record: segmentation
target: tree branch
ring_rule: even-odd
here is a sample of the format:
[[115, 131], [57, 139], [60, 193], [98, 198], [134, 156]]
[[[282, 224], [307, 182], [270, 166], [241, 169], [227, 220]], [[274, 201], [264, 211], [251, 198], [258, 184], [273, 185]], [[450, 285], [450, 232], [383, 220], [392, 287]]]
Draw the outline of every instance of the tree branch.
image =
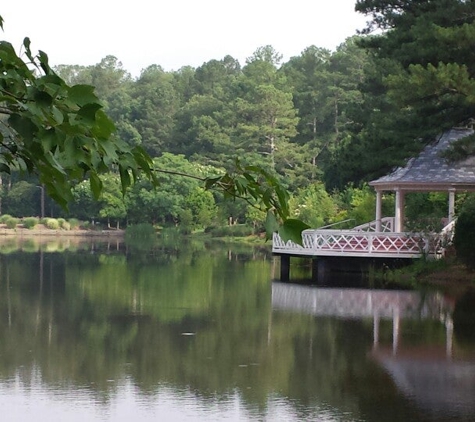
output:
[[153, 171], [160, 173], [178, 176], [181, 176], [197, 180], [204, 182], [206, 181], [206, 178], [204, 178], [192, 175], [185, 173], [173, 171], [158, 169], [154, 169]]

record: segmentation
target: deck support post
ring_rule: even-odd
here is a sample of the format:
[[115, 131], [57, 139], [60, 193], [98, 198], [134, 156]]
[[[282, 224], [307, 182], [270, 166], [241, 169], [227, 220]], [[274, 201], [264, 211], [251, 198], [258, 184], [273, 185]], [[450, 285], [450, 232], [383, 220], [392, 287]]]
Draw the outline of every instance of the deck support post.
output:
[[327, 279], [328, 273], [329, 268], [327, 259], [323, 257], [319, 257], [317, 258], [313, 258], [312, 261], [312, 281], [317, 283], [318, 284], [324, 284], [326, 279]]
[[289, 281], [290, 279], [290, 256], [288, 255], [281, 255], [280, 258], [280, 280], [283, 281]]
[[326, 281], [328, 276], [329, 266], [328, 260], [322, 257], [315, 260], [314, 268], [316, 271], [316, 279], [319, 284], [324, 284]]
[[455, 212], [455, 189], [450, 189], [449, 192], [449, 208], [448, 223], [450, 223], [454, 220]]
[[376, 193], [376, 217], [375, 215], [376, 224], [375, 231], [377, 232], [381, 232], [381, 228], [382, 208], [382, 192], [378, 190]]
[[313, 258], [312, 261], [312, 280], [318, 284], [324, 284], [328, 276], [329, 267], [328, 266], [328, 262], [325, 258], [321, 257], [317, 258]]
[[319, 281], [319, 274], [320, 258], [313, 258], [312, 261], [312, 281], [317, 282]]

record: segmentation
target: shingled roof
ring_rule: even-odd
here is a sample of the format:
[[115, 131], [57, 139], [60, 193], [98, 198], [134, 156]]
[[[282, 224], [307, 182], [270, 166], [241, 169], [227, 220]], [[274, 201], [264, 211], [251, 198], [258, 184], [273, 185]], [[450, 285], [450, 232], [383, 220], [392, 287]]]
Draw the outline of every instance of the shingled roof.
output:
[[449, 162], [440, 155], [455, 141], [474, 133], [473, 129], [461, 129], [455, 128], [446, 132], [435, 142], [425, 147], [425, 148], [418, 157], [412, 158], [408, 161], [405, 167], [398, 168], [390, 174], [368, 183], [377, 190], [393, 190], [400, 189], [416, 191], [443, 191], [447, 190], [470, 191], [475, 191], [475, 157], [469, 157], [463, 160], [455, 162]]

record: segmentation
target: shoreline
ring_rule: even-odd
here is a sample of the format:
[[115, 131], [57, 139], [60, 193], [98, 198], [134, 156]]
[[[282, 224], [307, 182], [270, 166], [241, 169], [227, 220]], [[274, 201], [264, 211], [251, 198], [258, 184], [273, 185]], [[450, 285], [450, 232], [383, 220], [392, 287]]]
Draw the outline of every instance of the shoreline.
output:
[[126, 231], [122, 230], [76, 230], [32, 229], [20, 228], [12, 229], [0, 228], [0, 237], [7, 237], [29, 238], [42, 237], [83, 237], [87, 238], [92, 237], [123, 237]]

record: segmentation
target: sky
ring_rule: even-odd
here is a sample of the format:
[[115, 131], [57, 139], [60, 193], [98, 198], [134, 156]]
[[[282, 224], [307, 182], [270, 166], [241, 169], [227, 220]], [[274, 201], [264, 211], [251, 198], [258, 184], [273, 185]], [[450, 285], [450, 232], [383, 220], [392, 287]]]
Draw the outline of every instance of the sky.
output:
[[18, 51], [25, 36], [30, 38], [32, 51], [42, 50], [47, 53], [52, 65], [66, 64], [93, 65], [108, 55], [114, 55], [132, 76], [137, 77], [142, 69], [154, 64], [162, 66], [168, 72], [185, 66], [197, 67], [212, 59], [219, 60], [229, 54], [243, 65], [258, 47], [270, 45], [283, 56], [283, 61], [298, 55], [307, 47], [313, 45], [333, 50], [365, 25], [366, 17], [353, 11], [356, 0], [238, 0], [81, 0], [77, 1], [57, 0], [13, 0], [4, 2], [0, 7], [0, 14], [4, 20], [4, 31], [0, 39], [9, 41]]

